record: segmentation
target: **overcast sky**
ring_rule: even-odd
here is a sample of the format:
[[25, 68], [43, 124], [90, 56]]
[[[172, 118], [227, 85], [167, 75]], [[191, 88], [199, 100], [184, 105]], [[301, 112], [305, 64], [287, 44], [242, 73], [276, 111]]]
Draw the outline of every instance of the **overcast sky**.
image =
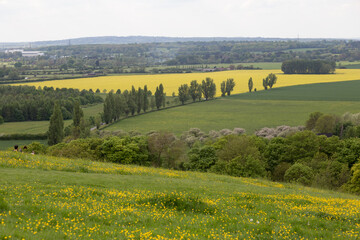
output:
[[0, 42], [52, 40], [94, 36], [132, 36], [136, 35], [151, 36], [196, 37], [269, 37], [310, 38], [360, 38], [360, 0], [0, 0]]

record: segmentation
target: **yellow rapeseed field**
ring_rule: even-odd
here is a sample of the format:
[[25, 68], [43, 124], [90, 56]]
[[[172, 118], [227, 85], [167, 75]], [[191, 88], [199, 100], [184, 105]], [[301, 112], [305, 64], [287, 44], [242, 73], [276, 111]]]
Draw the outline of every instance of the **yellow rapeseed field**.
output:
[[248, 91], [248, 81], [251, 76], [253, 78], [254, 86], [258, 90], [262, 90], [262, 79], [266, 77], [269, 73], [277, 74], [278, 80], [275, 87], [280, 87], [315, 83], [332, 82], [352, 80], [360, 80], [360, 69], [338, 69], [335, 74], [327, 74], [321, 75], [317, 74], [307, 75], [300, 75], [296, 74], [292, 75], [284, 75], [281, 70], [277, 69], [274, 70], [245, 70], [229, 71], [206, 73], [172, 74], [142, 75], [132, 75], [110, 76], [91, 78], [85, 78], [66, 80], [61, 80], [40, 82], [21, 84], [24, 85], [39, 86], [43, 87], [45, 86], [57, 88], [62, 88], [93, 89], [94, 91], [99, 88], [102, 92], [105, 88], [107, 91], [121, 89], [122, 91], [127, 89], [130, 90], [132, 85], [137, 88], [142, 87], [146, 84], [153, 93], [158, 85], [162, 83], [168, 96], [174, 92], [177, 96], [178, 88], [181, 84], [189, 83], [193, 80], [200, 82], [207, 77], [213, 78], [217, 88], [217, 96], [221, 96], [220, 87], [220, 83], [229, 78], [233, 78], [236, 83], [233, 93], [242, 93]]

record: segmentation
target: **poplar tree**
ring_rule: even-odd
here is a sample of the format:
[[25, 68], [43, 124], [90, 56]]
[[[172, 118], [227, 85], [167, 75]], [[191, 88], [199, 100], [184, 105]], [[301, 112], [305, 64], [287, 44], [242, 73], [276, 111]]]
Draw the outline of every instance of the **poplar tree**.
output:
[[216, 94], [216, 86], [212, 79], [210, 78], [206, 78], [206, 79], [202, 81], [201, 89], [204, 96], [207, 101], [210, 98], [214, 98]]
[[84, 125], [81, 125], [81, 121], [83, 120], [83, 112], [78, 101], [75, 101], [74, 105], [73, 116], [73, 136], [75, 139], [80, 137], [81, 134], [84, 130], [85, 132]]
[[235, 84], [234, 79], [230, 78], [228, 80], [227, 78], [226, 85], [226, 92], [229, 97], [230, 95], [233, 90], [235, 86]]
[[182, 105], [184, 105], [184, 104], [189, 98], [189, 86], [186, 84], [181, 85], [178, 89], [178, 95], [180, 102], [181, 100]]
[[149, 92], [147, 88], [147, 85], [144, 86], [143, 95], [143, 111], [146, 112], [148, 110], [149, 106], [149, 100], [148, 98]]
[[250, 76], [248, 83], [249, 92], [252, 92], [253, 84], [252, 76], [251, 78]]
[[190, 92], [191, 97], [193, 100], [193, 102], [195, 102], [197, 98], [200, 102], [202, 94], [201, 90], [201, 86], [200, 85], [197, 81], [198, 80], [194, 80], [192, 81], [191, 81], [189, 89], [189, 94]]
[[224, 80], [221, 84], [221, 91], [222, 95], [220, 96], [225, 97], [226, 93], [226, 83]]
[[50, 145], [51, 146], [61, 142], [63, 140], [64, 136], [64, 125], [62, 113], [60, 107], [58, 103], [55, 103], [54, 107], [53, 114], [51, 115], [49, 128], [48, 133], [48, 145]]

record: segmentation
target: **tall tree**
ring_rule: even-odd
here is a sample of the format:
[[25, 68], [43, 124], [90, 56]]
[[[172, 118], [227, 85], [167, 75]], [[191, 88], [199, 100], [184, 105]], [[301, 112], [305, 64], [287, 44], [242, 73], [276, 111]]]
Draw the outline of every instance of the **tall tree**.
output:
[[54, 145], [61, 142], [63, 140], [64, 136], [64, 125], [62, 113], [60, 107], [61, 106], [57, 103], [55, 103], [54, 107], [53, 114], [51, 115], [49, 128], [48, 133], [48, 145]]
[[74, 138], [79, 138], [82, 130], [80, 125], [83, 118], [83, 112], [78, 101], [77, 100], [74, 104], [73, 117], [73, 134]]
[[141, 111], [143, 107], [144, 98], [144, 94], [143, 90], [139, 87], [137, 92], [136, 93], [136, 101], [137, 109], [137, 113], [138, 115]]
[[184, 105], [184, 104], [189, 98], [189, 86], [186, 84], [181, 85], [178, 89], [178, 95], [180, 102], [181, 100], [182, 105]]
[[143, 111], [146, 112], [148, 110], [149, 106], [149, 101], [148, 96], [149, 98], [149, 92], [147, 88], [147, 85], [144, 86], [143, 103]]
[[225, 97], [226, 93], [226, 83], [224, 80], [221, 84], [221, 91], [222, 95], [220, 96]]
[[194, 103], [196, 100], [197, 99], [201, 100], [202, 93], [201, 90], [201, 86], [202, 85], [198, 84], [197, 80], [192, 80], [194, 81], [191, 81], [189, 89], [189, 92], [193, 100]]
[[210, 98], [214, 98], [216, 94], [216, 86], [212, 79], [210, 78], [206, 78], [206, 79], [202, 81], [201, 89], [204, 96], [207, 101]]
[[266, 79], [263, 79], [263, 86], [266, 91], [268, 87], [268, 78], [264, 78]]
[[113, 98], [113, 94], [111, 93], [110, 93], [106, 96], [104, 104], [104, 120], [106, 124], [110, 123], [113, 119], [113, 113], [115, 106], [113, 105], [114, 103], [115, 102], [110, 99]]
[[228, 80], [227, 78], [226, 85], [226, 92], [229, 97], [234, 88], [235, 87], [235, 83], [233, 78], [229, 78]]
[[270, 89], [274, 86], [272, 85], [275, 85], [277, 81], [277, 78], [275, 74], [271, 73], [267, 76], [268, 87], [269, 85]]
[[252, 92], [253, 84], [252, 76], [251, 78], [250, 76], [248, 83], [249, 92]]

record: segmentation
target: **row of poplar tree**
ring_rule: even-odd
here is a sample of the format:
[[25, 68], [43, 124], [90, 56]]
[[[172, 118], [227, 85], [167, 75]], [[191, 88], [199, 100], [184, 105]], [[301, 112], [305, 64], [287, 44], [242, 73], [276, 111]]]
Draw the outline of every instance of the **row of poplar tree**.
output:
[[[126, 91], [117, 90], [115, 94], [111, 92], [107, 95], [104, 104], [103, 120], [107, 124], [120, 119], [121, 115], [127, 117], [136, 113], [145, 112], [149, 110], [149, 108], [158, 110], [166, 106], [166, 94], [162, 83], [157, 87], [154, 95], [147, 88], [147, 84], [143, 88], [139, 87], [137, 90], [133, 85], [131, 91], [125, 90]], [[216, 86], [212, 78], [207, 78], [200, 83], [195, 80], [191, 81], [190, 85], [186, 84], [181, 85], [178, 89], [178, 99], [183, 104], [191, 98], [193, 102], [197, 101], [212, 99], [216, 96]], [[225, 96], [225, 94], [229, 95], [233, 90], [235, 83], [233, 79], [229, 79], [221, 84], [222, 95]], [[173, 93], [173, 97], [175, 97], [175, 93]]]

